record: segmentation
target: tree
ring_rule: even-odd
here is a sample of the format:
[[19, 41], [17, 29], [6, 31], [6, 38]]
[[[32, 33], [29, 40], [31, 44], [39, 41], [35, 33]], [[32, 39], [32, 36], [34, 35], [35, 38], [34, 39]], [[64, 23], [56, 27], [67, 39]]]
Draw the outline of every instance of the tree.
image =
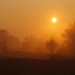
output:
[[37, 40], [35, 36], [33, 35], [29, 36], [31, 37], [25, 37], [25, 40], [22, 45], [23, 45], [23, 49], [26, 51], [28, 51], [32, 52], [36, 50], [37, 48]]
[[9, 32], [3, 29], [0, 29], [0, 52], [5, 52], [3, 53], [10, 51], [8, 50], [16, 49], [20, 47], [21, 47], [21, 45], [20, 40], [16, 37], [9, 34]]
[[8, 31], [1, 29], [0, 30], [0, 48], [1, 52], [7, 52], [8, 51], [7, 48], [7, 43], [9, 34]]
[[57, 51], [57, 56], [59, 56], [63, 58], [64, 57], [66, 57], [66, 51], [67, 51], [64, 43], [61, 43], [58, 48]]
[[70, 56], [75, 56], [75, 21], [74, 24], [72, 24], [70, 23], [68, 28], [65, 29], [63, 34], [62, 35], [63, 38], [65, 43], [68, 50], [68, 54], [72, 55]]
[[10, 35], [7, 42], [7, 46], [9, 50], [15, 50], [15, 51], [21, 48], [21, 43], [19, 39], [17, 39], [19, 38], [12, 35]]
[[50, 41], [46, 41], [46, 47], [49, 48], [47, 49], [51, 51], [51, 56], [53, 59], [53, 56], [54, 58], [53, 53], [56, 49], [58, 44], [57, 43], [55, 40], [56, 39], [51, 38], [51, 39], [48, 40]]

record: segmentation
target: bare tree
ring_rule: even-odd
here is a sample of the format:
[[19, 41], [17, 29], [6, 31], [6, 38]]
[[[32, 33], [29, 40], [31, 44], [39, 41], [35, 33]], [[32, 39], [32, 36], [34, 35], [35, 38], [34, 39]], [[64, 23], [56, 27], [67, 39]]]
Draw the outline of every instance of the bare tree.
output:
[[58, 44], [57, 43], [55, 40], [55, 39], [52, 38], [48, 41], [46, 41], [46, 47], [49, 48], [47, 49], [51, 51], [51, 57], [53, 58], [54, 57], [53, 54], [54, 50], [56, 50]]

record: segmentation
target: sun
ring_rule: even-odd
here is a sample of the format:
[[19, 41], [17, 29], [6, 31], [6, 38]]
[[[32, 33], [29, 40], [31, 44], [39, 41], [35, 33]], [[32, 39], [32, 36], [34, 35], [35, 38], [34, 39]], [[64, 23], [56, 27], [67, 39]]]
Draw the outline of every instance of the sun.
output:
[[54, 18], [53, 17], [52, 22], [56, 22], [56, 18]]

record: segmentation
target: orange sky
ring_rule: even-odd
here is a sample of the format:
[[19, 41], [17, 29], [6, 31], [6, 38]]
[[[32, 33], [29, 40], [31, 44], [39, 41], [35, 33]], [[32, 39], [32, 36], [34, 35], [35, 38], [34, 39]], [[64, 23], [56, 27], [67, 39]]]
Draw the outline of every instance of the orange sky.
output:
[[[61, 34], [63, 30], [67, 27], [68, 23], [71, 23], [69, 22], [73, 23], [75, 20], [75, 0], [0, 0], [0, 28], [6, 29], [12, 34], [19, 37], [21, 40], [26, 36], [28, 36], [32, 34], [38, 36], [36, 37], [40, 37], [44, 35], [44, 34], [48, 34], [49, 35], [53, 33], [55, 33], [59, 35]], [[56, 23], [52, 23], [51, 20], [54, 16], [55, 17], [57, 18], [57, 22]]]

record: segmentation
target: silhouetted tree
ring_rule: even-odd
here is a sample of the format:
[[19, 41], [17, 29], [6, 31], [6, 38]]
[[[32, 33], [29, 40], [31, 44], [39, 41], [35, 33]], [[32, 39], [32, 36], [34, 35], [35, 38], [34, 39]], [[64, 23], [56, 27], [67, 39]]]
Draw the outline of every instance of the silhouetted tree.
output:
[[9, 50], [13, 49], [11, 50], [17, 50], [21, 48], [21, 43], [19, 39], [17, 39], [19, 38], [12, 35], [10, 35], [7, 42], [7, 46]]
[[54, 57], [53, 54], [54, 50], [56, 50], [58, 44], [57, 43], [55, 40], [55, 39], [52, 38], [48, 41], [46, 41], [46, 46], [51, 52], [52, 59]]
[[7, 47], [7, 43], [9, 34], [8, 31], [1, 29], [0, 30], [0, 48], [1, 52], [7, 52], [8, 51]]
[[5, 53], [6, 52], [7, 52], [13, 48], [14, 49], [16, 49], [20, 47], [21, 45], [19, 44], [21, 44], [19, 39], [16, 37], [9, 34], [9, 32], [3, 29], [0, 29], [0, 51]]
[[30, 41], [28, 37], [25, 37], [25, 39], [23, 43], [22, 43], [24, 51], [25, 50], [27, 50], [29, 46], [29, 43]]
[[46, 53], [47, 49], [46, 51], [46, 45], [45, 47], [46, 43], [45, 45], [46, 41], [46, 39], [45, 41], [43, 37], [38, 39], [38, 44], [37, 42], [38, 46], [37, 51], [35, 52], [40, 53]]
[[58, 46], [57, 53], [58, 58], [62, 58], [66, 57], [66, 48], [64, 43], [62, 43]]
[[37, 46], [37, 40], [35, 36], [33, 35], [29, 36], [31, 37], [25, 37], [25, 41], [23, 43], [23, 49], [26, 51], [32, 51], [36, 50]]
[[69, 52], [69, 54], [72, 54], [70, 55], [75, 56], [75, 21], [74, 24], [72, 24], [70, 23], [68, 28], [65, 29], [63, 34], [62, 35], [64, 39], [64, 41]]

